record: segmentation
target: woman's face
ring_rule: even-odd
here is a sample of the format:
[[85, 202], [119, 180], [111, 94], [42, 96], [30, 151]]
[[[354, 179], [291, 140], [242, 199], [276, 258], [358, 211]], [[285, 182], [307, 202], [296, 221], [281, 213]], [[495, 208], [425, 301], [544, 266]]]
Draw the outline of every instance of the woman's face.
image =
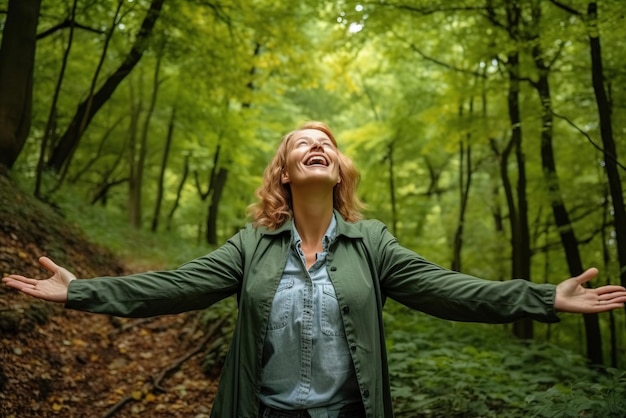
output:
[[340, 180], [339, 174], [338, 151], [332, 140], [324, 132], [314, 129], [306, 129], [297, 131], [288, 139], [286, 161], [281, 178], [282, 184], [289, 184], [293, 188], [301, 185], [324, 184], [334, 187]]

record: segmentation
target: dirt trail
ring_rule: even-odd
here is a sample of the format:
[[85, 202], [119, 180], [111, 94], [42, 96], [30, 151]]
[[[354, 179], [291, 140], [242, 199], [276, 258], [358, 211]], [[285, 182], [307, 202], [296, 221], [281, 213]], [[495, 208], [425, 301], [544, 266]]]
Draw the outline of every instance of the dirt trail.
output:
[[[181, 363], [181, 357], [192, 353], [204, 344], [207, 336], [197, 330], [195, 313], [139, 320], [121, 319], [66, 310], [49, 303], [37, 302], [0, 285], [0, 417], [8, 418], [55, 417], [208, 417], [217, 382], [200, 371], [201, 353]], [[85, 240], [77, 229], [47, 206], [20, 192], [8, 178], [0, 172], [0, 274], [18, 273], [40, 278], [47, 274], [38, 266], [37, 257], [44, 254], [69, 267], [80, 277], [129, 273], [128, 269], [109, 252]]]

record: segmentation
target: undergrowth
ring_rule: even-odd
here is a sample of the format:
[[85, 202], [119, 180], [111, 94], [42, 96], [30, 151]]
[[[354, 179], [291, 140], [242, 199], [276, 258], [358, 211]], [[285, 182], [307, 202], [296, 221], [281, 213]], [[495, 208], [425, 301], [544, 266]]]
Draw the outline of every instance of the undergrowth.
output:
[[601, 371], [588, 368], [585, 357], [551, 344], [514, 340], [502, 326], [494, 325], [454, 323], [416, 313], [391, 302], [386, 308], [387, 339], [388, 343], [392, 394], [398, 418], [471, 417], [539, 417], [543, 418], [572, 417], [622, 418], [626, 416], [626, 371], [613, 369]]

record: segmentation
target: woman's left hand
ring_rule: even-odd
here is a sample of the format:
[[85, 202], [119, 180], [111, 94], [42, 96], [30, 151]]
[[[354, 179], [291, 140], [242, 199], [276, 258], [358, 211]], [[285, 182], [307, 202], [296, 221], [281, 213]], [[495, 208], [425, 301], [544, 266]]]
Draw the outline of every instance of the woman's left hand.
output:
[[605, 312], [614, 309], [623, 308], [626, 301], [626, 288], [615, 285], [608, 285], [595, 288], [587, 288], [582, 285], [597, 276], [598, 272], [597, 268], [590, 268], [577, 277], [573, 277], [564, 281], [557, 285], [555, 301], [554, 305], [557, 311], [561, 312], [578, 313], [596, 313]]

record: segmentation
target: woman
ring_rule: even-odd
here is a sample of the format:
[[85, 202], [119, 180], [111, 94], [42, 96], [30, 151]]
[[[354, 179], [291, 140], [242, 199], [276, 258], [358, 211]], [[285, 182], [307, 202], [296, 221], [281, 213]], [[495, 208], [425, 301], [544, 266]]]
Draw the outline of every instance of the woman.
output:
[[485, 280], [443, 269], [400, 245], [381, 222], [362, 219], [356, 192], [358, 175], [350, 160], [339, 151], [334, 137], [325, 123], [311, 122], [284, 136], [272, 161], [266, 169], [262, 186], [257, 193], [258, 203], [251, 207], [252, 222], [216, 250], [173, 271], [152, 272], [115, 278], [109, 277], [82, 280], [44, 256], [40, 263], [54, 274], [45, 281], [14, 275], [3, 278], [4, 284], [39, 298], [64, 304], [68, 308], [127, 317], [152, 316], [205, 308], [226, 297], [237, 294], [239, 315], [211, 416], [220, 418], [291, 417], [393, 417], [382, 318], [383, 303], [388, 296], [414, 309], [450, 320], [501, 323], [527, 318], [548, 322], [558, 322], [557, 312], [596, 313], [622, 307], [626, 299], [626, 288], [606, 285], [593, 290], [582, 286], [599, 272], [593, 268], [556, 286], [519, 280], [502, 282]]

